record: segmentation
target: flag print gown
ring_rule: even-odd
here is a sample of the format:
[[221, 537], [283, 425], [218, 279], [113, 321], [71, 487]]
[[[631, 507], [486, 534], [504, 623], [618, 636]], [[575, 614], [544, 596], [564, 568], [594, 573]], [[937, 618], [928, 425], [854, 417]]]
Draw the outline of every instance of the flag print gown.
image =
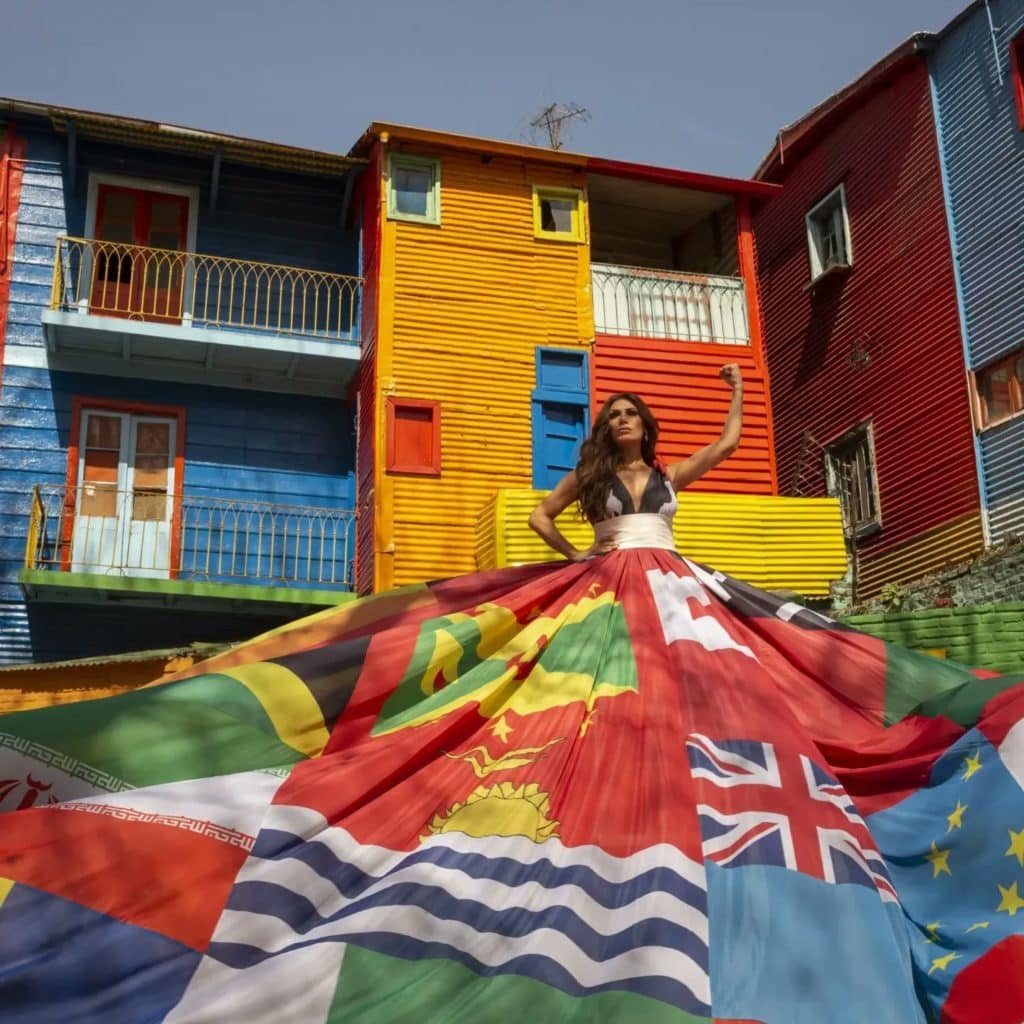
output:
[[654, 473], [639, 512], [622, 486], [614, 488], [597, 536], [616, 538], [618, 549], [585, 562], [530, 565], [410, 586], [353, 602], [277, 629], [184, 672], [127, 694], [5, 715], [0, 724], [0, 1019], [6, 1022], [243, 1022], [247, 1024], [374, 1022], [672, 1022], [1017, 1024], [1024, 1010], [1024, 687], [1019, 679], [981, 674], [882, 642], [691, 561], [672, 550], [672, 488]]

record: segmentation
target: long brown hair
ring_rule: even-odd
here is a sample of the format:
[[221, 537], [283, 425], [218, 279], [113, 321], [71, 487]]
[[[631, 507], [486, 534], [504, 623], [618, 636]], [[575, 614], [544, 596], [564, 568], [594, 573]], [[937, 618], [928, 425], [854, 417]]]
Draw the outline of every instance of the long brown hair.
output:
[[656, 444], [659, 430], [657, 421], [644, 401], [634, 393], [624, 392], [610, 395], [604, 403], [593, 425], [590, 438], [583, 443], [576, 469], [578, 506], [581, 515], [593, 523], [604, 518], [606, 501], [620, 463], [621, 453], [613, 438], [609, 421], [611, 407], [617, 401], [624, 399], [635, 405], [644, 426], [644, 438], [641, 444], [641, 454], [646, 464], [654, 466]]

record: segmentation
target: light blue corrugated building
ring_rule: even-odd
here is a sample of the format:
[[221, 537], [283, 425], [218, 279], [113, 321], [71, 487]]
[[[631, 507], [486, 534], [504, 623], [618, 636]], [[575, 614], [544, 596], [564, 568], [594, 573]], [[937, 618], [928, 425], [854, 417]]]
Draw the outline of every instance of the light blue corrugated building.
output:
[[0, 314], [0, 662], [40, 661], [176, 645], [194, 640], [233, 641], [348, 597], [353, 583], [355, 488], [354, 376], [360, 362], [360, 226], [351, 195], [362, 161], [139, 120], [16, 101], [0, 101], [2, 172]]
[[980, 0], [972, 4], [940, 34], [929, 64], [968, 375], [975, 413], [976, 449], [981, 477], [988, 541], [993, 544], [1024, 531], [1024, 0]]

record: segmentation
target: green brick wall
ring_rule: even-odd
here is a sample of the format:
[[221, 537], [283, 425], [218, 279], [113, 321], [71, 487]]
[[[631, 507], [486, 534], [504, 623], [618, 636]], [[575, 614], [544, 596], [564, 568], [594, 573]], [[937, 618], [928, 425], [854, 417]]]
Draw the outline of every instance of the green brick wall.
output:
[[882, 639], [917, 650], [943, 654], [946, 658], [971, 666], [1006, 672], [1024, 672], [1024, 602], [1005, 603], [856, 615], [843, 619], [846, 623]]

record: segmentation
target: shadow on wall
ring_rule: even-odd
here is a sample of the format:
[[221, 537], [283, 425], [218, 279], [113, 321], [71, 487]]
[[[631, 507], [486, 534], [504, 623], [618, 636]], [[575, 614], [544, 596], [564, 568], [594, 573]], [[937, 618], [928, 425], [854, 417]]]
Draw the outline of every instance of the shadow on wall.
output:
[[239, 643], [301, 616], [301, 609], [288, 613], [255, 615], [131, 607], [116, 603], [92, 605], [32, 602], [28, 607], [28, 622], [33, 650], [45, 651], [47, 661], [116, 654], [153, 649], [186, 646], [195, 643]]

